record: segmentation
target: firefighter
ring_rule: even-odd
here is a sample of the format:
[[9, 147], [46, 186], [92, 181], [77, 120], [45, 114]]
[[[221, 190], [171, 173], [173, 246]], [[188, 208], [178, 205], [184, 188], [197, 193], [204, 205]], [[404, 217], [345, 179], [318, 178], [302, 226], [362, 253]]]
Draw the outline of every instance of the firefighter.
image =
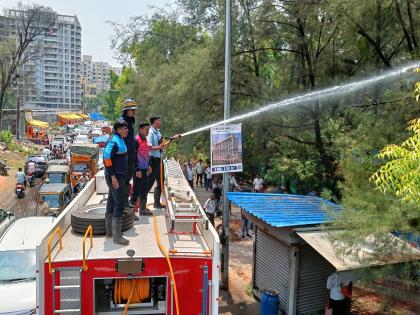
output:
[[[160, 132], [161, 120], [159, 116], [155, 115], [150, 117], [150, 125], [151, 125], [149, 134], [147, 138], [149, 147], [149, 151], [150, 163], [152, 169], [152, 173], [150, 174], [147, 192], [149, 192], [156, 181], [154, 193], [154, 208], [161, 208], [160, 199], [162, 189], [161, 184], [161, 173], [162, 153], [164, 149], [166, 149], [170, 141], [165, 142], [163, 140], [162, 136]], [[178, 134], [170, 138], [172, 140], [176, 140], [182, 136]]]
[[128, 245], [130, 242], [122, 237], [122, 217], [126, 193], [125, 192], [125, 185], [127, 176], [128, 166], [127, 148], [123, 139], [127, 137], [129, 132], [129, 128], [127, 123], [124, 119], [120, 118], [115, 121], [113, 128], [113, 132], [106, 145], [104, 152], [105, 178], [109, 189], [109, 193], [107, 202], [105, 218], [106, 234], [107, 238], [113, 237], [114, 243], [122, 245]]
[[146, 122], [139, 124], [139, 133], [136, 137], [136, 144], [137, 158], [135, 168], [135, 174], [133, 180], [133, 191], [129, 201], [130, 207], [134, 208], [138, 198], [140, 197], [140, 215], [150, 215], [152, 214], [146, 207], [147, 200], [148, 176], [151, 173], [152, 169], [149, 163], [149, 148], [147, 140], [147, 137], [149, 133], [150, 124]]
[[[128, 130], [128, 135], [124, 140], [127, 150], [127, 174], [125, 184], [125, 188], [124, 207], [126, 208], [129, 206], [128, 201], [130, 189], [130, 182], [133, 176], [135, 160], [136, 160], [136, 144], [134, 131], [135, 115], [137, 104], [133, 98], [128, 98], [123, 102], [122, 115], [120, 118], [124, 120], [127, 124]], [[134, 219], [138, 219], [136, 215]]]

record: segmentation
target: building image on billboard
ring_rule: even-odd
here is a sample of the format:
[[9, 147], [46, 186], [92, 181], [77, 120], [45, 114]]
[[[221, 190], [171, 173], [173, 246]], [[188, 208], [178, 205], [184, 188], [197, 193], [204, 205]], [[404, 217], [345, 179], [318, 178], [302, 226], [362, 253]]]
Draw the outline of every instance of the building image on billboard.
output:
[[242, 142], [241, 125], [239, 124], [232, 125], [216, 126], [211, 129], [211, 171], [214, 173], [242, 171]]
[[241, 162], [241, 157], [239, 153], [238, 146], [239, 140], [234, 134], [230, 134], [228, 137], [214, 144], [213, 145], [212, 160], [214, 165], [229, 164], [235, 164]]

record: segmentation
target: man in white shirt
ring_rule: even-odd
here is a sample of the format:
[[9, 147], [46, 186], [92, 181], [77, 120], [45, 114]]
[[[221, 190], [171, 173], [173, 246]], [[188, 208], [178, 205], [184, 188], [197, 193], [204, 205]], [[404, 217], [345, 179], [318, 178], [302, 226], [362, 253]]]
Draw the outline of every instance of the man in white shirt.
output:
[[327, 288], [329, 291], [329, 298], [327, 304], [327, 308], [332, 309], [332, 315], [342, 315], [346, 314], [346, 308], [345, 297], [343, 293], [342, 294], [342, 289], [345, 285], [341, 282], [338, 273], [334, 273], [328, 277], [327, 282]]
[[48, 146], [44, 148], [41, 153], [42, 155], [46, 155], [49, 159], [51, 152]]
[[235, 191], [236, 188], [239, 188], [239, 185], [238, 185], [234, 174], [232, 172], [229, 177], [230, 191]]
[[190, 185], [191, 188], [193, 188], [193, 173], [194, 173], [192, 164], [189, 162], [187, 165], [187, 180]]
[[197, 175], [196, 180], [196, 186], [198, 186], [199, 181], [200, 183], [201, 188], [203, 185], [203, 179], [204, 169], [201, 158], [199, 160], [195, 168], [196, 174]]
[[31, 174], [33, 175], [35, 173], [36, 167], [35, 163], [32, 161], [31, 161], [27, 163], [27, 167], [26, 172], [27, 174]]
[[256, 177], [253, 181], [253, 187], [255, 192], [260, 192], [263, 187], [264, 181], [262, 177], [261, 177], [259, 173], [258, 173]]
[[205, 186], [207, 192], [208, 190], [208, 189], [212, 190], [212, 176], [210, 164], [209, 166], [208, 164], [205, 170], [206, 177]]
[[217, 202], [215, 194], [211, 193], [210, 197], [205, 203], [203, 207], [206, 213], [211, 224], [214, 226], [214, 219], [217, 206]]

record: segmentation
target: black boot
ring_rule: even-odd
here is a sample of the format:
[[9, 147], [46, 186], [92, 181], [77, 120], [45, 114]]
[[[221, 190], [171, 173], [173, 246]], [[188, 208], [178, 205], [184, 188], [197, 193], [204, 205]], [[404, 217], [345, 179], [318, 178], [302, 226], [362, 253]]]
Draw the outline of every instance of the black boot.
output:
[[112, 238], [112, 220], [113, 214], [109, 213], [106, 213], [105, 216], [105, 222], [106, 234], [106, 238]]
[[122, 235], [122, 220], [121, 216], [120, 218], [113, 217], [112, 220], [112, 227], [113, 241], [115, 244], [124, 245], [129, 245], [129, 241], [128, 240], [123, 238]]
[[159, 187], [155, 187], [154, 192], [154, 208], [162, 208], [161, 204], [160, 203], [161, 189]]
[[147, 199], [140, 199], [140, 215], [152, 215], [153, 213], [151, 211], [147, 209], [146, 204], [147, 203]]

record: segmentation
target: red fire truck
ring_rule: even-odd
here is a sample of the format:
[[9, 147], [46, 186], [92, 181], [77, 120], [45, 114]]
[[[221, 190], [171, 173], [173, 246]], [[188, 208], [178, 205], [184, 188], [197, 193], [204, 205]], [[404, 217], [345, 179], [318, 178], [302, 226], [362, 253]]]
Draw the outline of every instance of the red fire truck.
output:
[[133, 223], [133, 214], [124, 213], [123, 218], [124, 237], [130, 240], [130, 246], [115, 245], [112, 240], [100, 235], [104, 233], [104, 215], [107, 197], [107, 189], [102, 171], [96, 175], [60, 215], [48, 234], [37, 242], [37, 314], [43, 315], [64, 314], [101, 315], [121, 314], [218, 315], [219, 274], [220, 270], [219, 255], [219, 239], [215, 230], [208, 220], [194, 193], [190, 188], [182, 173], [179, 163], [171, 159], [165, 161], [164, 192], [166, 199], [166, 209], [154, 210], [154, 216], [142, 216], [139, 221]]

